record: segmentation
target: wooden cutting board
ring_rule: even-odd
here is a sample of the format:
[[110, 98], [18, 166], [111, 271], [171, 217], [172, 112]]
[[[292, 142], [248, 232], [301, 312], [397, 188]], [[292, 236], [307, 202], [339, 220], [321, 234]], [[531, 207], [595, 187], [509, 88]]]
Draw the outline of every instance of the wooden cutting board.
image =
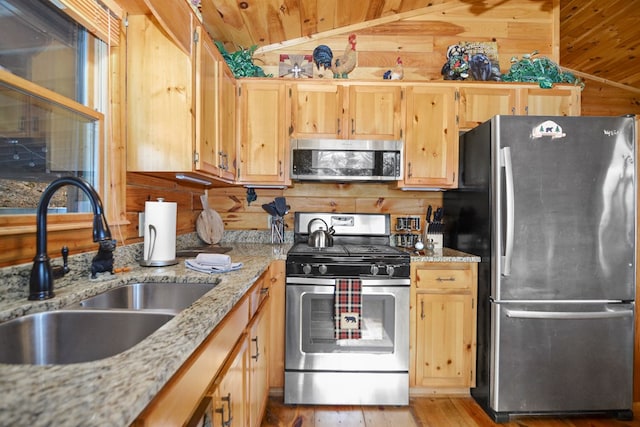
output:
[[222, 219], [216, 211], [208, 206], [207, 196], [206, 193], [200, 197], [203, 206], [203, 210], [197, 219], [196, 224], [196, 231], [200, 239], [209, 244], [218, 244], [222, 238], [224, 231], [224, 224]]

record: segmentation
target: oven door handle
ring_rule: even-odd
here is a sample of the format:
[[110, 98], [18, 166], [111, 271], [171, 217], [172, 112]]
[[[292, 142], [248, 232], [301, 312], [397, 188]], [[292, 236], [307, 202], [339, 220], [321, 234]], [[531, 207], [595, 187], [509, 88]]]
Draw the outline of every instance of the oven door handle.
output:
[[[381, 286], [410, 286], [410, 278], [382, 278], [378, 279], [368, 278], [360, 278], [363, 287], [372, 286], [378, 287]], [[286, 284], [314, 285], [335, 286], [337, 278], [302, 277], [286, 277]]]

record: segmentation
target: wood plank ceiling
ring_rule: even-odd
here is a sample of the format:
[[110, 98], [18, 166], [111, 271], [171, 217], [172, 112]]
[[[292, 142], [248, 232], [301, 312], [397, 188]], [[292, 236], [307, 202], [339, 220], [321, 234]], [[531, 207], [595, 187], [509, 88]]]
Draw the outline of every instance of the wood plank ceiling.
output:
[[[254, 45], [262, 47], [316, 34], [339, 31], [343, 27], [376, 20], [383, 22], [398, 14], [405, 14], [423, 8], [446, 3], [446, 0], [207, 0], [202, 0], [202, 13], [208, 29], [214, 38], [236, 46], [248, 47]], [[636, 53], [640, 46], [640, 10], [636, 0], [560, 0], [560, 65], [572, 70], [640, 90], [640, 62]], [[461, 0], [469, 5], [471, 13], [481, 15], [486, 8], [497, 7], [508, 2], [540, 2], [542, 7], [549, 3], [542, 0]]]

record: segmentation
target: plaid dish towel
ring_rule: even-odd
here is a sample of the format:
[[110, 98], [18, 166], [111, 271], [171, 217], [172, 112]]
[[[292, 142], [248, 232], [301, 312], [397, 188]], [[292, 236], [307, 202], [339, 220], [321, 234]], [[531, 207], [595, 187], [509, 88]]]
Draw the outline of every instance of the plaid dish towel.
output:
[[360, 339], [362, 335], [361, 332], [362, 292], [362, 287], [360, 279], [337, 279], [335, 289], [335, 339]]

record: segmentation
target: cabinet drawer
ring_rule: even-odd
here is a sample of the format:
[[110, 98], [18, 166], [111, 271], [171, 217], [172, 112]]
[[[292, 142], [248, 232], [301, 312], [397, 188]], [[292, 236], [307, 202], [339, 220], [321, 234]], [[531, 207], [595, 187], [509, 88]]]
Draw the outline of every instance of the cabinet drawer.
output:
[[467, 265], [463, 265], [458, 268], [443, 267], [439, 268], [436, 266], [429, 266], [429, 268], [423, 268], [417, 267], [415, 285], [417, 289], [471, 289], [473, 284], [472, 270]]
[[249, 292], [249, 298], [250, 304], [249, 319], [253, 318], [260, 305], [264, 299], [268, 297], [269, 293], [269, 289], [270, 281], [266, 277], [266, 273], [262, 273], [264, 274], [258, 279]]

